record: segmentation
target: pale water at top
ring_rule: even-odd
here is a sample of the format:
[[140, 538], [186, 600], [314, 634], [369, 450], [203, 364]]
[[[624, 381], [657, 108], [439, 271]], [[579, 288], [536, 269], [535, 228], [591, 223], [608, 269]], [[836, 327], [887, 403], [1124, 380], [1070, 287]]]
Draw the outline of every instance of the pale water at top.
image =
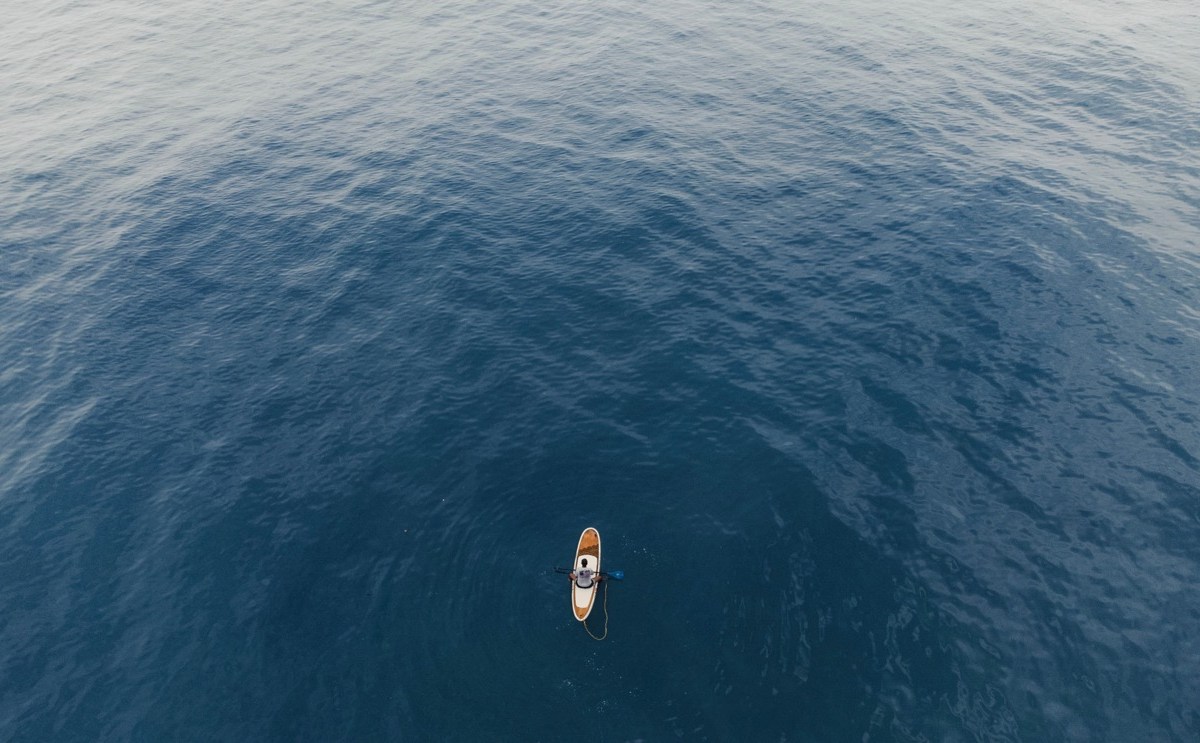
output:
[[[1189, 0], [734, 2], [48, 2], [7, 4], [0, 39], [0, 739], [8, 741], [1196, 741], [1200, 733], [1200, 7]], [[595, 643], [572, 617], [564, 566], [584, 526], [601, 530], [605, 567], [627, 574], [607, 590], [608, 639]]]

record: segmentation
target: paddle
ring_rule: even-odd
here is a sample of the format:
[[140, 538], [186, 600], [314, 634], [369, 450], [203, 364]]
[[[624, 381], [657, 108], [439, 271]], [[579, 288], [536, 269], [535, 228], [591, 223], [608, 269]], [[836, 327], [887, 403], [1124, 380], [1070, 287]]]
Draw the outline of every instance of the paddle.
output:
[[[609, 572], [600, 571], [599, 575], [605, 579], [624, 580], [624, 572], [619, 570], [615, 571]], [[555, 567], [555, 573], [568, 574], [572, 572], [570, 568]]]

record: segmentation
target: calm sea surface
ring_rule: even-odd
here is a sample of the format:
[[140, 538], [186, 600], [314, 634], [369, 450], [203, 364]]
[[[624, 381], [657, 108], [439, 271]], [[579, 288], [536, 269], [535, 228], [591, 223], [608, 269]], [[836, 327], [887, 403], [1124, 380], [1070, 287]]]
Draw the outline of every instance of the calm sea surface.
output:
[[[1196, 741], [1200, 734], [1200, 8], [1192, 0], [707, 2], [101, 2], [9, 2], [0, 31], [0, 739], [7, 741], [898, 741]], [[608, 639], [597, 644], [571, 616], [567, 580], [556, 574], [589, 524], [602, 532], [606, 567], [627, 573], [608, 593]]]

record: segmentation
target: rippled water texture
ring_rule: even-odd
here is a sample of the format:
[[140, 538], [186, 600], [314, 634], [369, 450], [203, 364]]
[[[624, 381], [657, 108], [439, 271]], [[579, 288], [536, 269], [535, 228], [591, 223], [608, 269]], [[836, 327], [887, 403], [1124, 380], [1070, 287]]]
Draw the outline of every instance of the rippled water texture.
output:
[[[0, 738], [10, 741], [574, 740], [859, 741], [1193, 741], [1200, 738], [1200, 211], [1200, 16], [1192, 1], [600, 2], [385, 3], [61, 2], [10, 4], [0, 38]], [[606, 567], [628, 574], [608, 595], [609, 639], [596, 644], [572, 618], [563, 566], [585, 525], [602, 531]]]

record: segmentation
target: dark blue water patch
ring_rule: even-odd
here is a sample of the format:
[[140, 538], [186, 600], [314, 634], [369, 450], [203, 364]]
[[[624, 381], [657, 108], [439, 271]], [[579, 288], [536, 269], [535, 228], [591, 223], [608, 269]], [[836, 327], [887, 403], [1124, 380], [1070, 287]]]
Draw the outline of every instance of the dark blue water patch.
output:
[[[862, 9], [702, 9], [610, 3], [580, 8], [379, 11], [231, 9], [226, 21], [131, 8], [148, 32], [115, 58], [129, 18], [74, 37], [72, 56], [21, 41], [0, 64], [20, 68], [8, 180], [1, 180], [0, 345], [0, 565], [5, 603], [0, 729], [14, 740], [562, 739], [586, 724], [599, 739], [926, 740], [1189, 740], [1196, 736], [1195, 611], [1197, 488], [1194, 204], [1189, 72], [1168, 62], [1188, 24], [1146, 19], [1136, 34], [1064, 20], [1045, 8], [979, 8], [990, 24], [945, 10], [898, 8], [860, 24]], [[587, 524], [604, 533], [606, 565], [630, 576], [609, 593], [609, 640], [595, 644], [568, 614], [566, 581], [554, 574]], [[199, 39], [231, 64], [208, 68], [189, 55]], [[41, 17], [78, 24], [77, 9], [62, 6]]]

